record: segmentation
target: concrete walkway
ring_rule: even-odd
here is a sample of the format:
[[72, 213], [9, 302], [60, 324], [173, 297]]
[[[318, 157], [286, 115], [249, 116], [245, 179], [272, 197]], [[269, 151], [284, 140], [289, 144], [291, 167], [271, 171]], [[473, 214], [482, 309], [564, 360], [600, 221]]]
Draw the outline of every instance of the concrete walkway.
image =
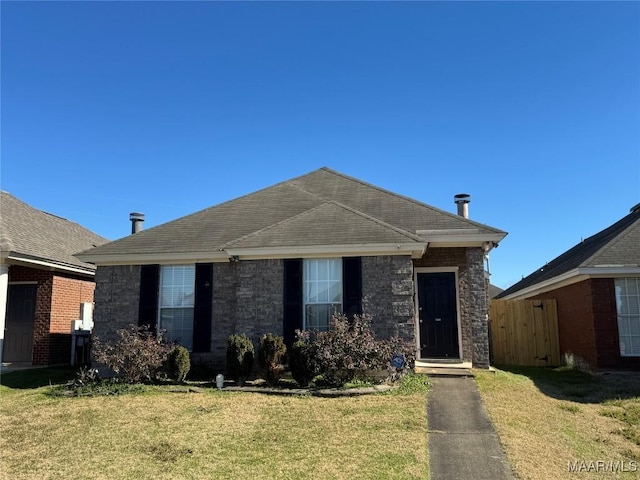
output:
[[427, 402], [430, 480], [510, 480], [514, 478], [509, 464], [503, 451], [497, 435], [485, 409], [473, 377], [460, 377], [431, 376], [432, 389], [429, 393]]

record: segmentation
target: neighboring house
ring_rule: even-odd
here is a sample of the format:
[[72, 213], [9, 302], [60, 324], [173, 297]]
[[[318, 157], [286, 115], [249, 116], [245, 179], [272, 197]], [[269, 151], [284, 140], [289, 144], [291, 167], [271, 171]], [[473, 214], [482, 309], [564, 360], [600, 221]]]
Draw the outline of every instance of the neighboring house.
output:
[[492, 284], [490, 284], [489, 287], [489, 298], [492, 299], [494, 298], [504, 291], [503, 289]]
[[629, 214], [609, 227], [586, 239], [500, 294], [497, 299], [555, 299], [557, 303], [560, 347], [561, 354], [570, 353], [580, 356], [594, 368], [640, 368], [640, 204], [633, 208]]
[[[505, 232], [435, 208], [322, 167], [313, 172], [76, 255], [84, 261], [97, 264], [94, 335], [104, 339], [113, 338], [114, 332], [131, 324], [147, 324], [165, 329], [170, 339], [179, 341], [193, 352], [193, 360], [223, 367], [228, 335], [243, 332], [256, 342], [266, 332], [282, 335], [290, 345], [296, 329], [328, 329], [332, 311], [371, 314], [375, 333], [380, 337], [399, 336], [415, 344], [419, 357], [455, 359], [472, 362], [479, 367], [488, 366], [487, 296], [483, 255], [505, 237]], [[459, 200], [459, 210], [466, 210], [467, 195]]]
[[69, 363], [71, 358], [71, 322], [80, 318], [82, 305], [93, 302], [95, 266], [81, 261], [72, 255], [78, 251], [103, 244], [107, 240], [73, 222], [33, 208], [5, 191], [0, 193], [0, 354], [3, 362], [42, 365]]

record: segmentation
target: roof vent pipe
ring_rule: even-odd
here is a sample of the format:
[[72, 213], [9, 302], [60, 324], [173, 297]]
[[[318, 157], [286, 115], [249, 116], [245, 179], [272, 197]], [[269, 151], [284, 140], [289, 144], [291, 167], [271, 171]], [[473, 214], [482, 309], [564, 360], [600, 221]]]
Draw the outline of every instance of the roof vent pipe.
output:
[[142, 229], [142, 223], [145, 219], [145, 215], [142, 213], [137, 212], [134, 212], [130, 213], [130, 220], [132, 224], [131, 227], [131, 233], [134, 234], [140, 232]]
[[470, 194], [455, 194], [454, 197], [454, 201], [457, 205], [457, 214], [465, 218], [469, 218], [468, 209], [468, 205], [470, 202]]

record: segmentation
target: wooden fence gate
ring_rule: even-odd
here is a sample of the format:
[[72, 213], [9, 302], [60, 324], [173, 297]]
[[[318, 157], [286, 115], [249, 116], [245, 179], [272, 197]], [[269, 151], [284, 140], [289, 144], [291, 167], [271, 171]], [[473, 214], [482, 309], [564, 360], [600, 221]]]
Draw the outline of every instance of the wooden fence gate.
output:
[[560, 366], [560, 361], [557, 310], [556, 300], [490, 300], [490, 318], [492, 362], [497, 365], [540, 366]]

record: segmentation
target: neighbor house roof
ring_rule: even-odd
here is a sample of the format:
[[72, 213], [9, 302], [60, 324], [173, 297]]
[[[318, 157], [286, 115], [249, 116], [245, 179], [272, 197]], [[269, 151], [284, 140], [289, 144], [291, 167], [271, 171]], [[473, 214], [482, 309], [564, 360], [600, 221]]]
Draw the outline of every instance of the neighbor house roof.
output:
[[539, 293], [542, 289], [547, 290], [558, 287], [560, 283], [574, 283], [590, 276], [611, 276], [632, 274], [636, 275], [640, 274], [640, 204], [632, 209], [630, 213], [614, 224], [592, 236], [583, 240], [579, 243], [539, 269], [499, 294], [497, 298], [511, 298]]
[[336, 252], [357, 252], [373, 254], [395, 248], [398, 252], [420, 254], [429, 242], [443, 242], [452, 241], [457, 244], [481, 245], [482, 241], [499, 242], [507, 233], [385, 190], [326, 168], [321, 168], [310, 173], [143, 231], [80, 254], [83, 260], [99, 263], [148, 263], [162, 261], [224, 261], [235, 255], [245, 258], [272, 258], [300, 255]]
[[2, 262], [17, 263], [39, 267], [45, 267], [91, 274], [96, 270], [94, 265], [84, 262], [73, 256], [74, 253], [106, 243], [108, 240], [75, 223], [68, 220], [32, 207], [7, 192], [0, 191], [0, 257]]

